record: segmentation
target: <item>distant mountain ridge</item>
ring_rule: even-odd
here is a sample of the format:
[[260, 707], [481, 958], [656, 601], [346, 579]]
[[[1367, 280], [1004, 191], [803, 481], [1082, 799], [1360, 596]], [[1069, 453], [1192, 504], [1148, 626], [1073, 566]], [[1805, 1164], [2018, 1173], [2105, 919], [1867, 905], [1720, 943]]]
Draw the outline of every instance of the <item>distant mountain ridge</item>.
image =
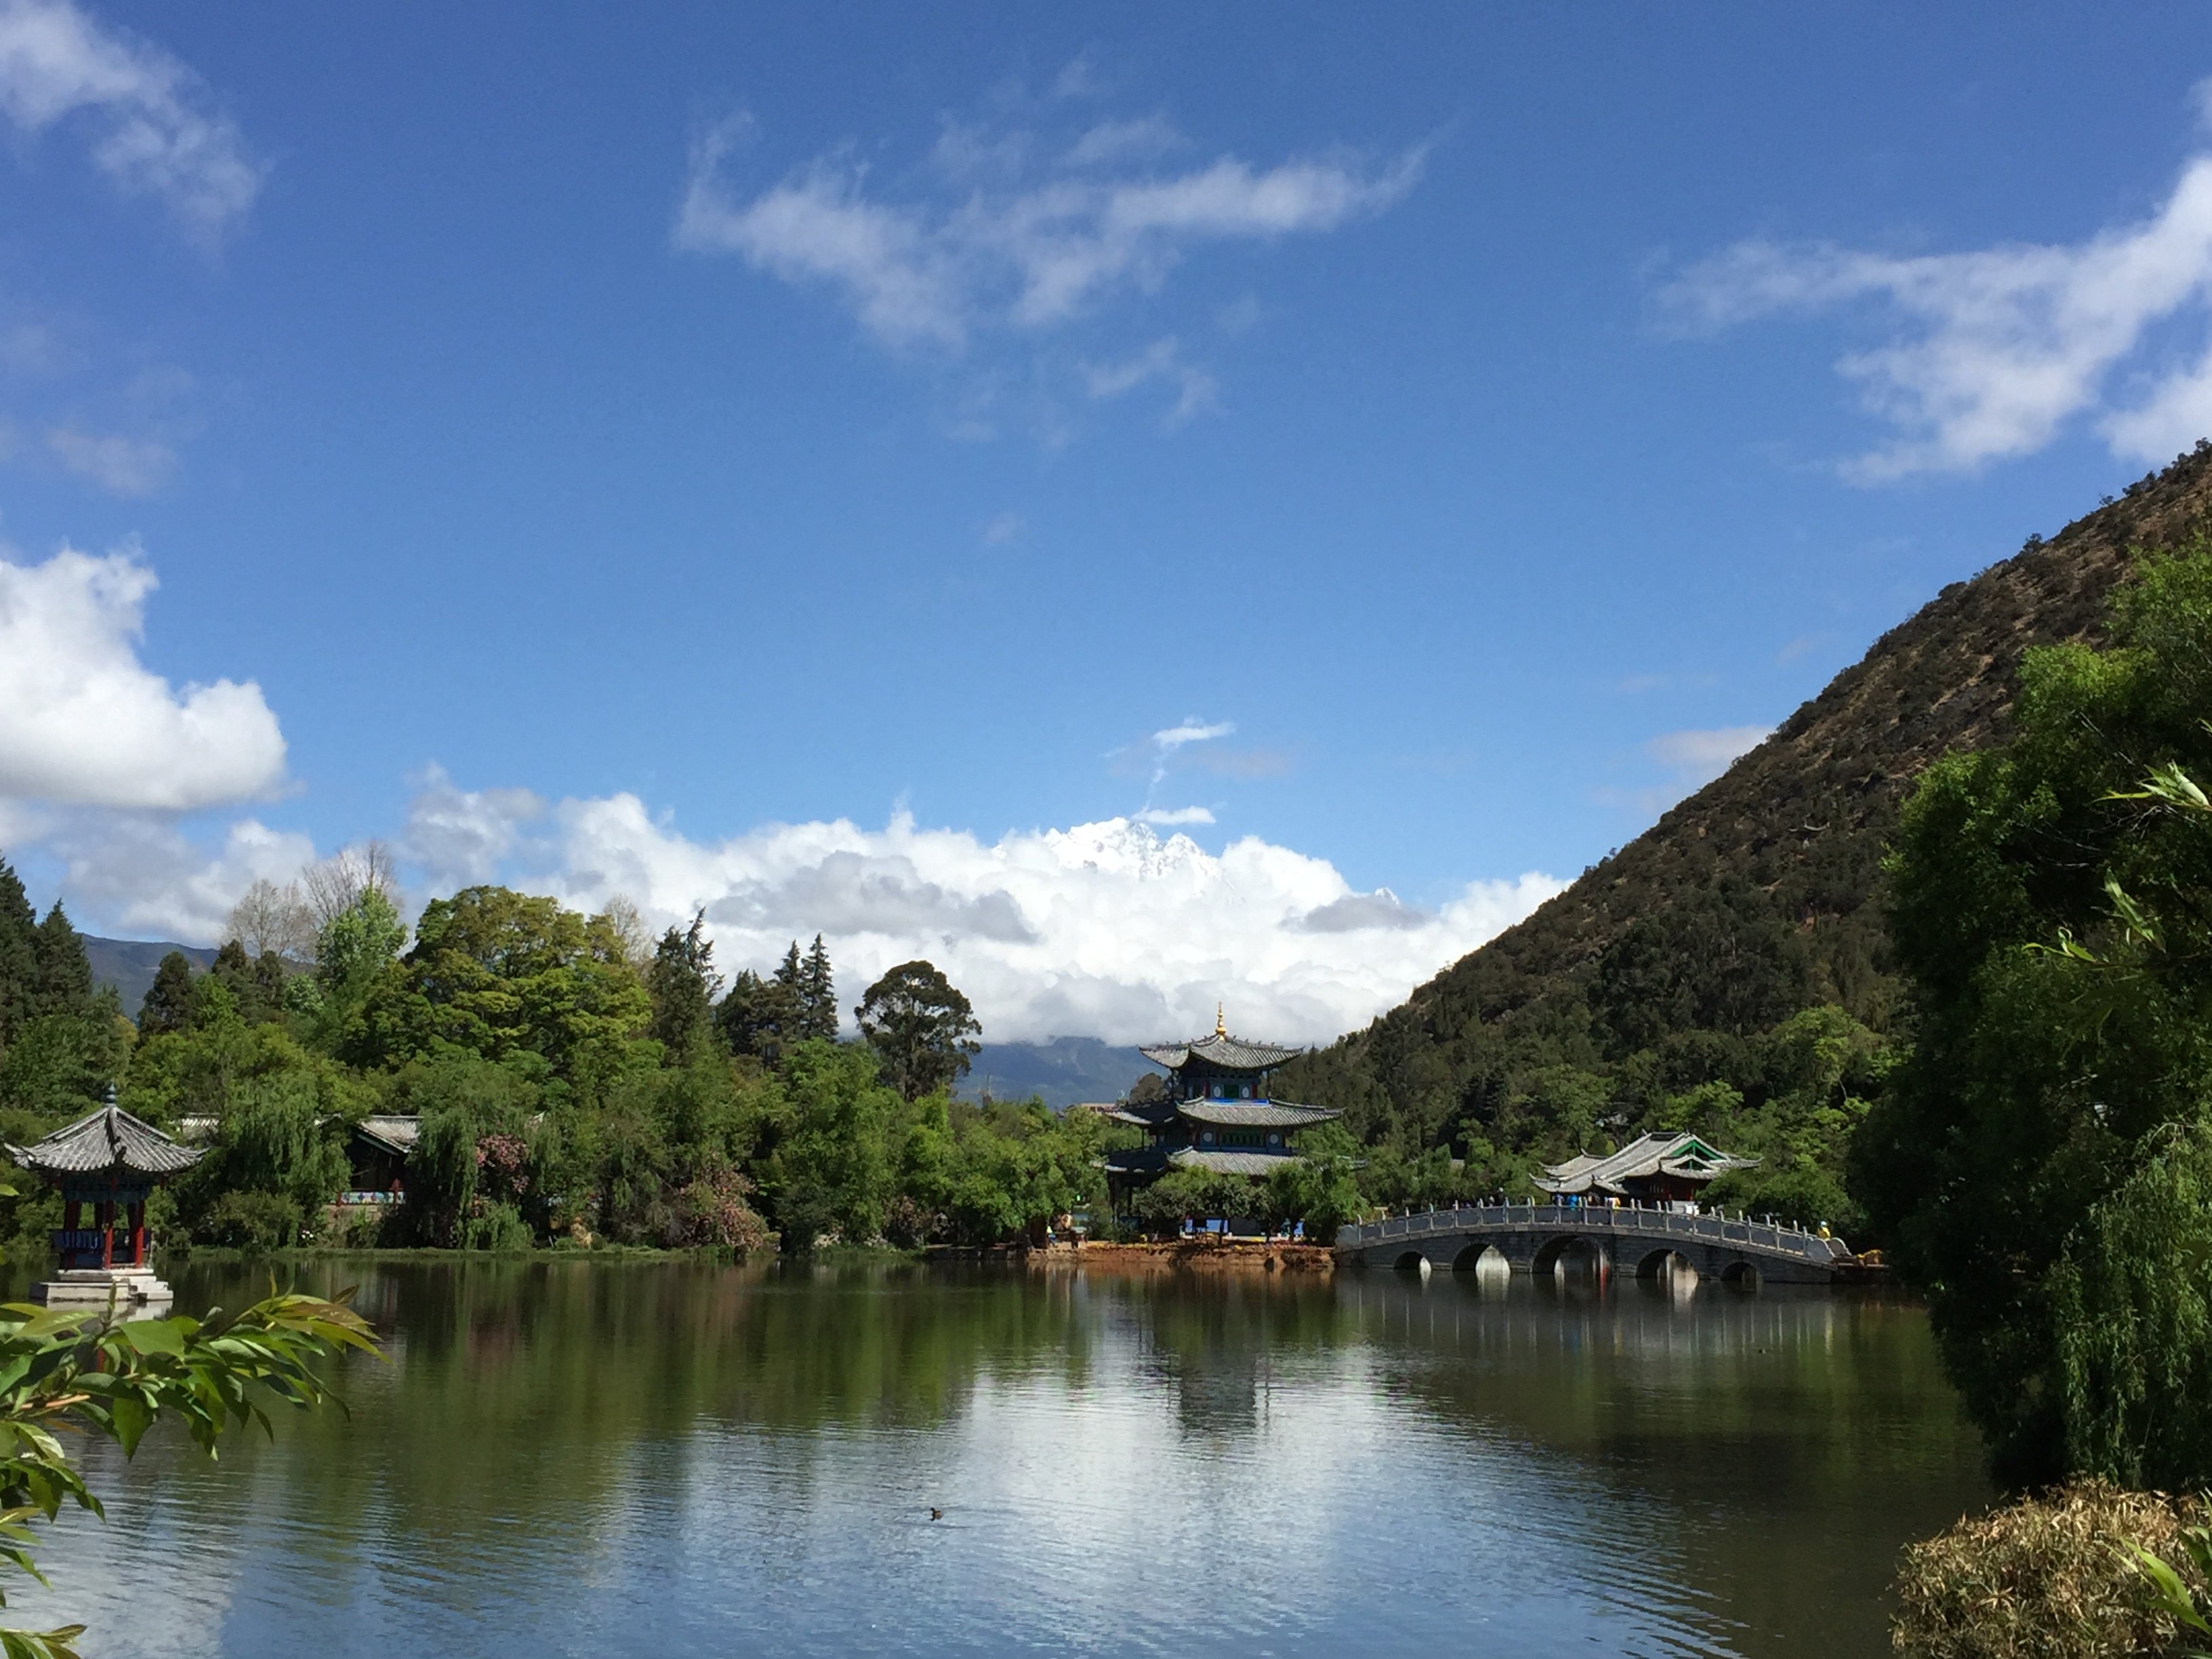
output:
[[1094, 1037], [1056, 1037], [1044, 1042], [984, 1043], [957, 1091], [967, 1097], [1018, 1100], [1038, 1097], [1057, 1109], [1082, 1102], [1113, 1101], [1124, 1096], [1139, 1076], [1157, 1071], [1135, 1047], [1115, 1047]]
[[118, 939], [85, 934], [81, 936], [95, 984], [113, 986], [117, 989], [123, 1012], [135, 1018], [148, 989], [151, 987], [161, 958], [173, 951], [183, 953], [197, 970], [206, 970], [213, 963], [217, 952], [212, 948], [191, 946], [175, 943]]
[[[1285, 1091], [1347, 1109], [1348, 1127], [1409, 1149], [1482, 1138], [1527, 1147], [1569, 1142], [1634, 1115], [1636, 1090], [1727, 1074], [1722, 1048], [1765, 1028], [1726, 1009], [1729, 975], [1767, 979], [1804, 1006], [1833, 1004], [1877, 1032], [1888, 1028], [1897, 994], [1878, 896], [1884, 845], [1921, 770], [1949, 748], [1977, 748], [2005, 737], [2022, 653], [2039, 644], [2101, 638], [2109, 595], [2126, 576], [2130, 548], [2171, 546], [2204, 527], [2212, 507], [2212, 444], [2197, 449], [2059, 532], [1944, 589], [1711, 783], [1524, 920], [1414, 990], [1407, 1003], [1285, 1070]], [[1717, 956], [1709, 986], [1677, 983], [1702, 952]]]

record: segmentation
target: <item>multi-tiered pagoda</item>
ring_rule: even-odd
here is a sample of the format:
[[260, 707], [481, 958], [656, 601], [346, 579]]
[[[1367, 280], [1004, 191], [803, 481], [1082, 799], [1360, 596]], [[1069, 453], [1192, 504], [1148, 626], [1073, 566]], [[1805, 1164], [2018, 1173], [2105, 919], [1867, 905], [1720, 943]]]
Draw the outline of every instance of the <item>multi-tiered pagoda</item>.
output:
[[1146, 1146], [1107, 1155], [1106, 1168], [1116, 1212], [1124, 1211], [1127, 1196], [1176, 1168], [1261, 1179], [1298, 1158], [1292, 1139], [1300, 1130], [1340, 1117], [1337, 1109], [1276, 1101], [1270, 1097], [1270, 1075], [1274, 1068], [1304, 1052], [1297, 1048], [1248, 1041], [1229, 1035], [1218, 1010], [1215, 1032], [1194, 1041], [1141, 1048], [1142, 1054], [1170, 1073], [1164, 1093], [1152, 1100], [1121, 1103], [1108, 1115], [1146, 1132]]

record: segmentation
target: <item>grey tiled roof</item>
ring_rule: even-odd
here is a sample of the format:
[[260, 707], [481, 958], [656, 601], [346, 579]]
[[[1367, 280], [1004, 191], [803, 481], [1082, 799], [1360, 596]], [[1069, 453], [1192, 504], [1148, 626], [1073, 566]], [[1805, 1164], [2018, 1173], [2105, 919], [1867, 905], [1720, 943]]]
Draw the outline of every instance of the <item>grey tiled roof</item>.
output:
[[187, 1169], [203, 1155], [199, 1150], [184, 1146], [117, 1106], [107, 1105], [29, 1146], [7, 1145], [6, 1151], [24, 1168], [49, 1173], [74, 1174], [121, 1170], [148, 1175], [168, 1175]]
[[1179, 1103], [1180, 1115], [1192, 1121], [1221, 1127], [1296, 1128], [1334, 1120], [1342, 1115], [1335, 1109], [1265, 1101], [1234, 1101], [1203, 1099]]
[[411, 1152], [419, 1136], [421, 1121], [419, 1116], [392, 1115], [366, 1116], [358, 1126], [358, 1132], [371, 1143], [403, 1158]]
[[1665, 1174], [1694, 1181], [1712, 1179], [1732, 1170], [1755, 1167], [1759, 1159], [1737, 1158], [1716, 1150], [1694, 1134], [1686, 1132], [1650, 1133], [1609, 1155], [1583, 1154], [1546, 1170], [1547, 1178], [1535, 1181], [1537, 1187], [1559, 1194], [1595, 1191], [1618, 1193], [1623, 1182]]
[[1218, 1031], [1193, 1042], [1140, 1048], [1139, 1052], [1156, 1063], [1175, 1071], [1194, 1059], [1225, 1071], [1258, 1071], [1278, 1066], [1304, 1052], [1301, 1048], [1247, 1041]]

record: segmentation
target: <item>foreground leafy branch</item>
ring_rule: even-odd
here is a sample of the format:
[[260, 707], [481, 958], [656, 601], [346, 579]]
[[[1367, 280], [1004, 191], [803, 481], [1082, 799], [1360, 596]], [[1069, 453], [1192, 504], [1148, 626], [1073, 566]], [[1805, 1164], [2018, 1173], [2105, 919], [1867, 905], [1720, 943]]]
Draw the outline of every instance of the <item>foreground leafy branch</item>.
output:
[[[37, 1522], [53, 1521], [65, 1503], [104, 1516], [102, 1506], [68, 1455], [59, 1435], [72, 1431], [104, 1436], [132, 1455], [149, 1426], [164, 1417], [178, 1419], [210, 1458], [226, 1430], [254, 1425], [270, 1432], [269, 1403], [311, 1408], [333, 1398], [313, 1363], [345, 1346], [379, 1352], [368, 1326], [346, 1304], [350, 1291], [334, 1301], [297, 1294], [274, 1295], [238, 1313], [126, 1321], [114, 1311], [50, 1310], [27, 1304], [0, 1305], [0, 1564], [46, 1583], [33, 1559]], [[81, 1625], [40, 1632], [0, 1628], [0, 1659], [76, 1659]]]

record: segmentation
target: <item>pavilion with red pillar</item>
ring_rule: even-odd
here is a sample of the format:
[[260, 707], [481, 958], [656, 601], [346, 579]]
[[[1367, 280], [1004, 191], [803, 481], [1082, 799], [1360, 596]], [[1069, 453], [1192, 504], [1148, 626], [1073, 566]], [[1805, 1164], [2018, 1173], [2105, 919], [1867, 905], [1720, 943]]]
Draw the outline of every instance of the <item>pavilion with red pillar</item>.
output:
[[202, 1156], [115, 1105], [112, 1089], [104, 1107], [27, 1146], [6, 1146], [15, 1163], [58, 1187], [64, 1203], [64, 1225], [52, 1238], [62, 1267], [58, 1278], [33, 1287], [33, 1299], [49, 1305], [104, 1305], [109, 1303], [167, 1303], [172, 1292], [153, 1273], [144, 1206], [155, 1184], [188, 1168]]

